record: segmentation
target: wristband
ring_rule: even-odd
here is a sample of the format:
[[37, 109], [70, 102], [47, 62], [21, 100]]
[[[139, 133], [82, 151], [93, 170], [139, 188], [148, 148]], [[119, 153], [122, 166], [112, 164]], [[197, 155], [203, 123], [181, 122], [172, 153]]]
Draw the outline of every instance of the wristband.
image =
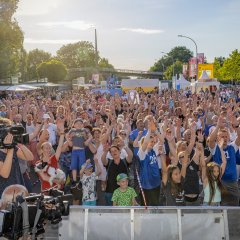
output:
[[203, 143], [203, 141], [198, 141], [198, 143]]
[[43, 123], [41, 122], [37, 122], [37, 124], [41, 125]]

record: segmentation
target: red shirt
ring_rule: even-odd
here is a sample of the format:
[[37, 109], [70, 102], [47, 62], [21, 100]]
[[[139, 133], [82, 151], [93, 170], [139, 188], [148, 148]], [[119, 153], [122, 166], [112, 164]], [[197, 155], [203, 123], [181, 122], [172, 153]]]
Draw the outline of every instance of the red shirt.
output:
[[[41, 191], [43, 191], [50, 188], [55, 186], [58, 184], [54, 183], [53, 182], [53, 186], [51, 186], [49, 182], [42, 179], [40, 175], [39, 175], [41, 182]], [[55, 155], [51, 156], [53, 157], [50, 157], [49, 161], [47, 165], [49, 166], [47, 167], [52, 167], [56, 169], [58, 168], [58, 162]], [[48, 168], [45, 168], [47, 169], [43, 172], [46, 174], [49, 176], [50, 176], [48, 173]], [[36, 165], [41, 163], [42, 162], [37, 162]]]

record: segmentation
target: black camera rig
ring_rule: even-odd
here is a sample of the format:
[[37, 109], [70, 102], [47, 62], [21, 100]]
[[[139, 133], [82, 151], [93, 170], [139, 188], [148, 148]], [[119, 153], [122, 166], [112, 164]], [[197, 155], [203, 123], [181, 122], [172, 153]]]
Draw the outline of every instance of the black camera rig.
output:
[[[25, 131], [23, 127], [24, 126], [18, 125], [12, 126], [8, 126], [1, 124], [0, 125], [0, 149], [6, 148], [8, 149], [13, 148], [19, 143], [23, 144], [25, 145], [29, 143], [29, 134], [24, 133]], [[8, 133], [11, 133], [13, 136], [13, 140], [12, 144], [4, 144], [4, 140]]]
[[69, 216], [69, 207], [72, 200], [73, 199], [71, 194], [64, 195], [63, 192], [59, 191], [55, 189], [51, 189], [44, 192], [48, 192], [48, 196], [40, 194], [31, 195], [25, 198], [21, 196], [17, 196], [16, 201], [11, 203], [7, 208], [7, 210], [0, 211], [0, 237], [2, 236], [8, 239], [16, 240], [23, 236], [24, 237], [28, 237], [30, 234], [34, 240], [36, 239], [38, 235], [45, 233], [44, 226], [48, 220], [52, 224], [57, 224], [62, 220], [62, 216]]

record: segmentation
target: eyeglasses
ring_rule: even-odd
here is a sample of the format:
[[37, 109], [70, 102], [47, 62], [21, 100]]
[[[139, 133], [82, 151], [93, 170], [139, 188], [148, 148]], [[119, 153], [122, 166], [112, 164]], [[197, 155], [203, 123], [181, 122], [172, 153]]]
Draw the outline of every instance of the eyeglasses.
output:
[[126, 136], [126, 133], [120, 133], [120, 135]]

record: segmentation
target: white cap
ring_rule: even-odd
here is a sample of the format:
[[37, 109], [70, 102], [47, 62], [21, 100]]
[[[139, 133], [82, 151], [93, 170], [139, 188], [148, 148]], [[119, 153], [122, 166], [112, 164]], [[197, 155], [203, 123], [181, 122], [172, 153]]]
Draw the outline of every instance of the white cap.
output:
[[50, 119], [51, 117], [50, 118], [49, 114], [44, 114], [43, 117], [43, 119]]

